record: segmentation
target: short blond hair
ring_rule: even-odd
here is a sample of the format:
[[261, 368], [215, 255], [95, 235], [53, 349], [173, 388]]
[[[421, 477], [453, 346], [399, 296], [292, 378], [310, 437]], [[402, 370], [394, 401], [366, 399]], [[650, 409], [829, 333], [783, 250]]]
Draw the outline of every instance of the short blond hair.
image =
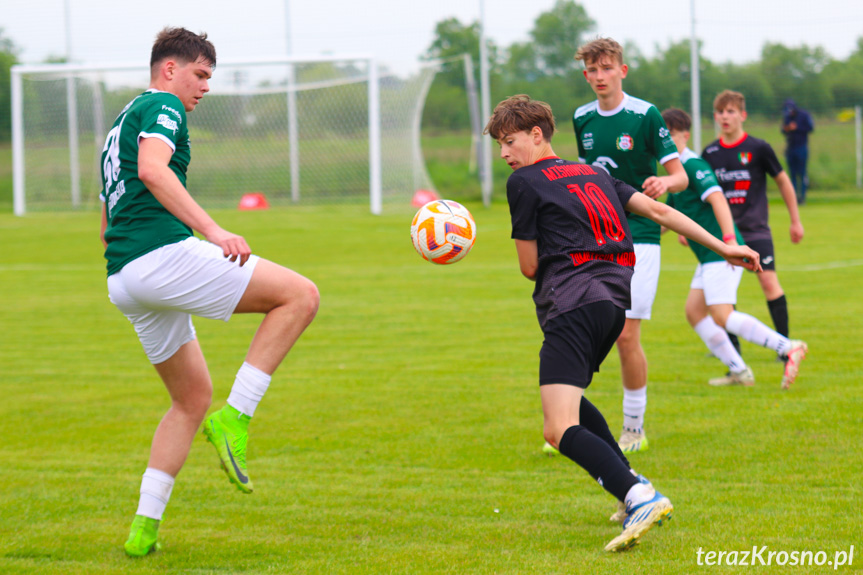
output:
[[623, 65], [623, 48], [616, 40], [609, 38], [598, 37], [593, 40], [581, 46], [576, 53], [574, 58], [579, 61], [583, 61], [585, 65], [596, 62], [604, 56], [610, 57], [619, 64]]
[[714, 111], [720, 112], [731, 106], [737, 107], [742, 112], [746, 111], [745, 103], [745, 99], [742, 93], [730, 90], [724, 90], [715, 97], [713, 104]]

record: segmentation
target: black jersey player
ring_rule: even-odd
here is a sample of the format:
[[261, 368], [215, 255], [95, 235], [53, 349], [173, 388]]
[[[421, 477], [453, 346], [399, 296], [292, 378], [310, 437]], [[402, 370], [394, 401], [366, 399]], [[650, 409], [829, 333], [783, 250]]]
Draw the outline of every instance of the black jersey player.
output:
[[598, 409], [583, 394], [622, 330], [631, 296], [630, 282], [634, 264], [633, 242], [624, 211], [643, 215], [716, 251], [731, 263], [760, 270], [757, 253], [748, 247], [726, 245], [681, 213], [641, 193], [599, 168], [558, 158], [550, 146], [555, 122], [549, 105], [518, 94], [498, 104], [484, 131], [499, 143], [501, 157], [514, 171], [507, 183], [507, 195], [519, 264], [522, 274], [536, 283], [533, 296], [544, 339], [540, 353], [539, 382], [543, 410], [545, 440], [582, 467], [619, 501], [625, 502], [627, 511], [622, 533], [605, 546], [608, 551], [628, 550], [652, 526], [670, 518], [673, 508], [670, 500], [656, 491], [650, 483], [632, 470]]

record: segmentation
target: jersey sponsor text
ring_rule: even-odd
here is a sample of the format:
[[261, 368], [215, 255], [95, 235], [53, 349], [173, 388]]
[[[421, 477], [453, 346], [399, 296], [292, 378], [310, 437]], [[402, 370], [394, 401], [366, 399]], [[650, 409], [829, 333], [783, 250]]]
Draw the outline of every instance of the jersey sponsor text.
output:
[[591, 261], [606, 261], [613, 262], [626, 267], [634, 267], [636, 261], [635, 252], [628, 252], [613, 254], [609, 254], [593, 252], [578, 252], [569, 254], [575, 267]]
[[159, 114], [158, 118], [156, 123], [164, 127], [169, 130], [172, 130], [172, 133], [176, 133], [178, 126], [177, 121], [171, 119], [165, 114]]
[[543, 169], [542, 172], [550, 181], [552, 181], [562, 178], [589, 175], [595, 175], [596, 173], [592, 167], [584, 164], [566, 164], [568, 165], [554, 166]]

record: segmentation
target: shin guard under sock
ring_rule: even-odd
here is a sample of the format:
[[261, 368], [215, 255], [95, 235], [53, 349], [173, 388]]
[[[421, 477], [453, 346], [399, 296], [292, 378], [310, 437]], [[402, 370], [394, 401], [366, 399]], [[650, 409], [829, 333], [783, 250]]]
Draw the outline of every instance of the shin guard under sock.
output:
[[559, 451], [582, 467], [607, 491], [620, 501], [624, 500], [628, 492], [638, 481], [627, 466], [607, 443], [580, 424], [569, 428], [565, 431], [559, 443]]

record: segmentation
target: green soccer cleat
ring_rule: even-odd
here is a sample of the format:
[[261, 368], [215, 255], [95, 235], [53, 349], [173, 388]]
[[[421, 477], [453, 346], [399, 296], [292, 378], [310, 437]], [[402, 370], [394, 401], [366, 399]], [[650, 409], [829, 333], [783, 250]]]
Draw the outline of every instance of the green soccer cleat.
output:
[[624, 428], [618, 441], [618, 445], [622, 452], [627, 453], [648, 451], [649, 446], [649, 442], [643, 430], [641, 432], [631, 431]]
[[216, 450], [222, 466], [231, 482], [243, 493], [252, 493], [253, 486], [248, 474], [246, 464], [246, 449], [250, 417], [241, 413], [230, 405], [227, 405], [220, 410], [210, 415], [204, 422], [203, 433]]
[[129, 537], [124, 546], [126, 554], [132, 557], [142, 557], [147, 555], [160, 549], [161, 545], [157, 541], [157, 536], [160, 520], [154, 519], [140, 515], [136, 515], [132, 523]]
[[559, 451], [553, 446], [546, 441], [542, 448], [542, 452], [548, 456], [554, 456], [559, 454]]

